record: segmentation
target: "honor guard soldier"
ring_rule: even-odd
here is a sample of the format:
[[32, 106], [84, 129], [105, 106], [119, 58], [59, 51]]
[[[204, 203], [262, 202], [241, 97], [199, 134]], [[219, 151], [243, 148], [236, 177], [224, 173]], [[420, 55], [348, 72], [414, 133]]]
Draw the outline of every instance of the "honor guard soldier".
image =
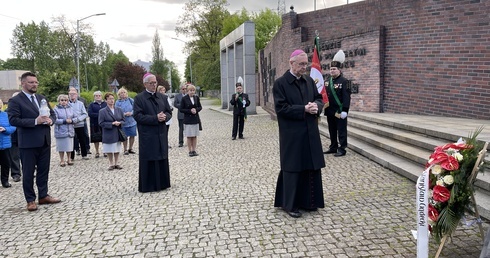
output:
[[330, 65], [330, 75], [329, 79], [325, 81], [326, 89], [330, 105], [325, 110], [324, 114], [327, 118], [329, 132], [331, 143], [328, 150], [323, 153], [325, 154], [333, 154], [337, 157], [343, 156], [346, 154], [347, 142], [347, 118], [349, 110], [351, 98], [350, 81], [345, 78], [342, 73], [341, 68], [342, 65], [345, 60], [345, 55], [343, 51], [339, 50], [334, 57]]

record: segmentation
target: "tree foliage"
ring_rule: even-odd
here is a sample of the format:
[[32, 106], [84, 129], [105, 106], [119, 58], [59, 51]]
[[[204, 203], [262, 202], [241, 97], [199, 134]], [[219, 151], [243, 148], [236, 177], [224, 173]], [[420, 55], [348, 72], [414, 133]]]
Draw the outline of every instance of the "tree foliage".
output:
[[206, 89], [220, 89], [220, 56], [219, 41], [246, 21], [253, 21], [255, 24], [256, 45], [255, 46], [256, 53], [267, 45], [281, 25], [281, 17], [270, 9], [266, 9], [258, 13], [254, 13], [250, 14], [245, 8], [238, 12], [231, 14], [225, 8], [229, 3], [225, 0], [190, 0], [184, 7], [185, 13], [179, 17], [178, 25], [176, 28], [176, 33], [185, 35], [193, 39], [186, 44], [186, 49], [191, 53], [187, 60], [185, 75], [186, 79], [190, 82], [190, 64], [192, 60], [192, 76], [193, 83]]
[[[11, 44], [12, 53], [15, 57], [2, 62], [0, 69], [27, 70], [37, 73], [40, 81], [40, 92], [47, 95], [51, 99], [55, 98], [59, 92], [64, 92], [68, 87], [70, 79], [77, 76], [76, 61], [76, 23], [68, 20], [63, 16], [52, 19], [54, 25], [50, 26], [44, 21], [38, 24], [32, 22], [27, 24], [21, 23], [14, 29]], [[94, 89], [106, 90], [115, 65], [119, 60], [129, 62], [128, 58], [121, 52], [115, 54], [106, 43], [101, 42], [97, 44], [91, 35], [90, 25], [80, 23], [79, 31], [80, 41], [80, 81], [82, 90], [87, 89]]]
[[[186, 44], [186, 48], [190, 51], [191, 59], [188, 63], [192, 62], [192, 83], [207, 89], [220, 89], [220, 69], [210, 69], [210, 67], [216, 67], [212, 64], [218, 60], [219, 63], [219, 42], [221, 39], [221, 33], [223, 29], [223, 20], [227, 19], [230, 15], [226, 8], [227, 4], [227, 0], [191, 0], [185, 4], [184, 10], [184, 14], [179, 17], [178, 25], [176, 29], [177, 34], [182, 34], [190, 37], [194, 39]], [[190, 81], [189, 69], [186, 69], [186, 77]]]
[[144, 88], [142, 79], [146, 71], [142, 66], [136, 65], [130, 62], [119, 61], [115, 64], [111, 79], [110, 77], [111, 81], [115, 79], [119, 82], [120, 87], [125, 87], [128, 91], [141, 92]]
[[275, 35], [279, 29], [282, 23], [281, 16], [275, 12], [270, 9], [266, 8], [260, 12], [252, 15], [251, 19], [255, 24], [255, 36], [256, 54], [260, 50], [265, 48], [265, 47]]

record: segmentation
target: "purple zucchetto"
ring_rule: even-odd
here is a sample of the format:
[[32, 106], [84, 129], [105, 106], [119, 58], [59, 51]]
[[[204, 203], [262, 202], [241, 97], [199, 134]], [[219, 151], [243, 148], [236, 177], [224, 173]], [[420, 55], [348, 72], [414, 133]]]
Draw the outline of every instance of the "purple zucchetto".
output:
[[295, 49], [297, 50], [294, 50], [290, 56], [290, 58], [292, 58], [301, 54], [305, 53], [304, 51], [300, 49]]
[[154, 75], [152, 73], [145, 73], [143, 77], [144, 80], [147, 76]]

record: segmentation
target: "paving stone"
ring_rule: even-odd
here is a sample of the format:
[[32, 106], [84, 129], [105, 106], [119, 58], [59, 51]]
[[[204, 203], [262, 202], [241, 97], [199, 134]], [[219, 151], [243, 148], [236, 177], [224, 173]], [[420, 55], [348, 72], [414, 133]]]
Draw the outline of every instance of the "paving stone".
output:
[[[245, 140], [231, 141], [232, 113], [211, 105], [212, 101], [203, 100], [204, 108], [201, 114], [204, 130], [198, 138], [197, 157], [188, 157], [187, 146], [178, 148], [178, 127], [176, 120], [170, 127], [169, 140], [172, 147], [169, 152], [170, 170], [172, 187], [161, 192], [144, 194], [137, 192], [138, 174], [138, 155], [121, 155], [122, 170], [109, 171], [107, 158], [81, 160], [77, 155], [74, 166], [58, 167], [58, 157], [53, 143], [49, 193], [64, 200], [61, 204], [40, 206], [37, 212], [26, 212], [21, 183], [12, 182], [13, 188], [0, 189], [0, 257], [208, 257], [416, 257], [416, 242], [409, 231], [415, 228], [415, 183], [351, 151], [341, 159], [325, 154], [326, 167], [322, 171], [326, 208], [311, 212], [298, 219], [291, 218], [281, 210], [273, 207], [274, 192], [279, 168], [279, 147], [277, 123], [264, 113], [249, 116], [245, 126]], [[478, 257], [482, 247], [478, 228], [461, 226], [454, 235], [451, 243], [444, 248], [441, 257]], [[438, 246], [432, 238], [430, 245], [431, 256], [435, 254]], [[324, 149], [329, 145], [328, 139], [322, 139]], [[488, 229], [488, 224], [484, 222], [484, 230]]]

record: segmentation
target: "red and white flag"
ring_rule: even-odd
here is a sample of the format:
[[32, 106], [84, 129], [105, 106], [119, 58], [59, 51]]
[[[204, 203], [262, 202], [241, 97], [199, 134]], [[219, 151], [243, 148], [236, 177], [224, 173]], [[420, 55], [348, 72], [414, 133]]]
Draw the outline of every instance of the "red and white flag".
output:
[[322, 70], [319, 58], [318, 45], [318, 37], [316, 37], [315, 40], [314, 52], [313, 53], [311, 69], [310, 73], [310, 77], [314, 80], [318, 90], [318, 92], [322, 94], [323, 102], [324, 103], [328, 103], [328, 99], [322, 73]]

